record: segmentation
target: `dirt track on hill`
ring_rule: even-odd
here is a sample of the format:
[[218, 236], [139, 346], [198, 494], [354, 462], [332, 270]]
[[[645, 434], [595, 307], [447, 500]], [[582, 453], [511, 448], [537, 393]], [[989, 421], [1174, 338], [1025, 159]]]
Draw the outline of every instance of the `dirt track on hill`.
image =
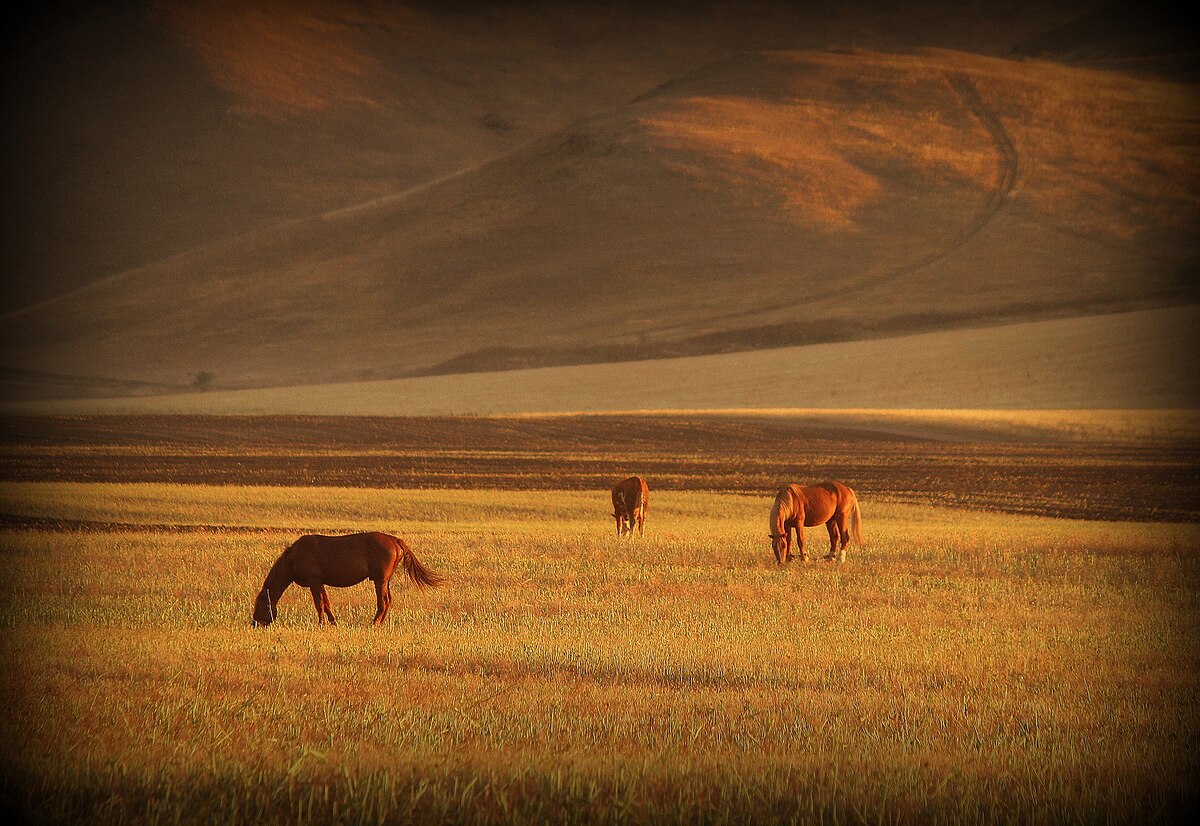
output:
[[1200, 448], [1194, 445], [1079, 444], [1061, 445], [938, 441], [880, 433], [805, 426], [784, 420], [720, 417], [692, 420], [682, 417], [613, 416], [473, 419], [465, 418], [113, 416], [105, 417], [0, 419], [0, 481], [148, 482], [229, 485], [539, 489], [607, 489], [613, 480], [635, 472], [645, 476], [654, 489], [771, 493], [786, 483], [838, 478], [856, 488], [863, 500], [916, 501], [1009, 512], [1080, 518], [1159, 521], [1196, 521], [1200, 514]]

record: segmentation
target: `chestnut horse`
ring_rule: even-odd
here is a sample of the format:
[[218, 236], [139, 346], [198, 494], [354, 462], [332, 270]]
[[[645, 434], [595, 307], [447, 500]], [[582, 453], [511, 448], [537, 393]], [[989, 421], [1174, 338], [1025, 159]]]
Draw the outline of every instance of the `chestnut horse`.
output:
[[839, 482], [831, 481], [812, 486], [803, 487], [792, 483], [778, 492], [770, 513], [770, 535], [774, 554], [778, 564], [786, 564], [792, 557], [790, 531], [795, 530], [799, 560], [808, 561], [802, 528], [825, 524], [830, 536], [830, 551], [824, 560], [844, 562], [846, 548], [851, 538], [861, 546], [861, 518], [858, 500], [854, 490]]
[[616, 484], [612, 490], [613, 516], [616, 520], [617, 537], [634, 534], [635, 527], [640, 536], [644, 536], [644, 528], [648, 505], [648, 485], [641, 476], [632, 476]]
[[390, 578], [399, 563], [410, 578], [419, 587], [440, 585], [444, 578], [425, 567], [402, 540], [389, 534], [373, 532], [341, 536], [304, 535], [283, 551], [268, 573], [254, 604], [253, 623], [255, 627], [269, 625], [277, 616], [276, 607], [283, 592], [294, 583], [311, 591], [320, 625], [328, 618], [330, 625], [336, 625], [325, 586], [348, 587], [369, 579], [374, 583], [378, 607], [372, 624], [382, 623], [391, 605]]

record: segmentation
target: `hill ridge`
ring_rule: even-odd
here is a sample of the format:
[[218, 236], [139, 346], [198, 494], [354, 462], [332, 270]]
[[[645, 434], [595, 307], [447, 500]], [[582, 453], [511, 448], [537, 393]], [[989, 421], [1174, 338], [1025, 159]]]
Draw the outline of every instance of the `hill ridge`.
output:
[[1176, 356], [1193, 342], [1200, 320], [1200, 305], [1193, 305], [1018, 323], [981, 328], [904, 334], [877, 340], [859, 340], [759, 350], [747, 353], [686, 356], [620, 364], [604, 363], [379, 380], [106, 399], [68, 399], [0, 404], [0, 412], [42, 415], [109, 413], [305, 414], [391, 416], [544, 414], [666, 409], [708, 410], [839, 409], [901, 408], [998, 410], [1135, 409], [1200, 410], [1200, 381], [1190, 363]]
[[[618, 109], [583, 119], [476, 164], [406, 189], [215, 242], [4, 317], [8, 360], [22, 370], [180, 385], [219, 367], [221, 386], [258, 386], [397, 376], [483, 365], [490, 354], [520, 362], [768, 347], [1014, 317], [1185, 302], [1190, 294], [1181, 274], [1196, 261], [1195, 243], [1181, 240], [1200, 199], [1189, 159], [1154, 154], [1196, 134], [1196, 117], [1173, 86], [1079, 69], [936, 49], [906, 53], [764, 50], [707, 63]], [[1055, 141], [1065, 115], [1077, 144]], [[760, 323], [744, 330], [732, 323], [750, 316]], [[1122, 138], [1130, 123], [1137, 124], [1136, 141]]]

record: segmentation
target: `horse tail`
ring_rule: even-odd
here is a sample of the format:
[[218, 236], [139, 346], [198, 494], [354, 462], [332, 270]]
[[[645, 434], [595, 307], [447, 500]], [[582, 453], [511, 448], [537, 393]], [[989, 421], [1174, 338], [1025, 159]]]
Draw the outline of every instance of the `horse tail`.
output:
[[412, 551], [401, 541], [401, 563], [407, 575], [417, 586], [423, 588], [427, 586], [434, 587], [441, 585], [445, 580], [443, 576], [434, 572], [421, 563]]
[[862, 545], [861, 526], [861, 518], [859, 501], [855, 492], [851, 489], [851, 498], [852, 500], [849, 515], [849, 527], [852, 539], [858, 547]]

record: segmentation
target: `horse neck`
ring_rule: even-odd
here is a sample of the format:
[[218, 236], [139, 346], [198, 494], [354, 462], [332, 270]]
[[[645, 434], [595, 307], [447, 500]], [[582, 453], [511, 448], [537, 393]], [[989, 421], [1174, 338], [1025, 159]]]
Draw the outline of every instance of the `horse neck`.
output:
[[290, 565], [287, 560], [287, 552], [285, 551], [268, 572], [263, 585], [262, 592], [267, 594], [272, 606], [276, 604], [284, 591], [292, 584], [293, 580], [290, 570]]

